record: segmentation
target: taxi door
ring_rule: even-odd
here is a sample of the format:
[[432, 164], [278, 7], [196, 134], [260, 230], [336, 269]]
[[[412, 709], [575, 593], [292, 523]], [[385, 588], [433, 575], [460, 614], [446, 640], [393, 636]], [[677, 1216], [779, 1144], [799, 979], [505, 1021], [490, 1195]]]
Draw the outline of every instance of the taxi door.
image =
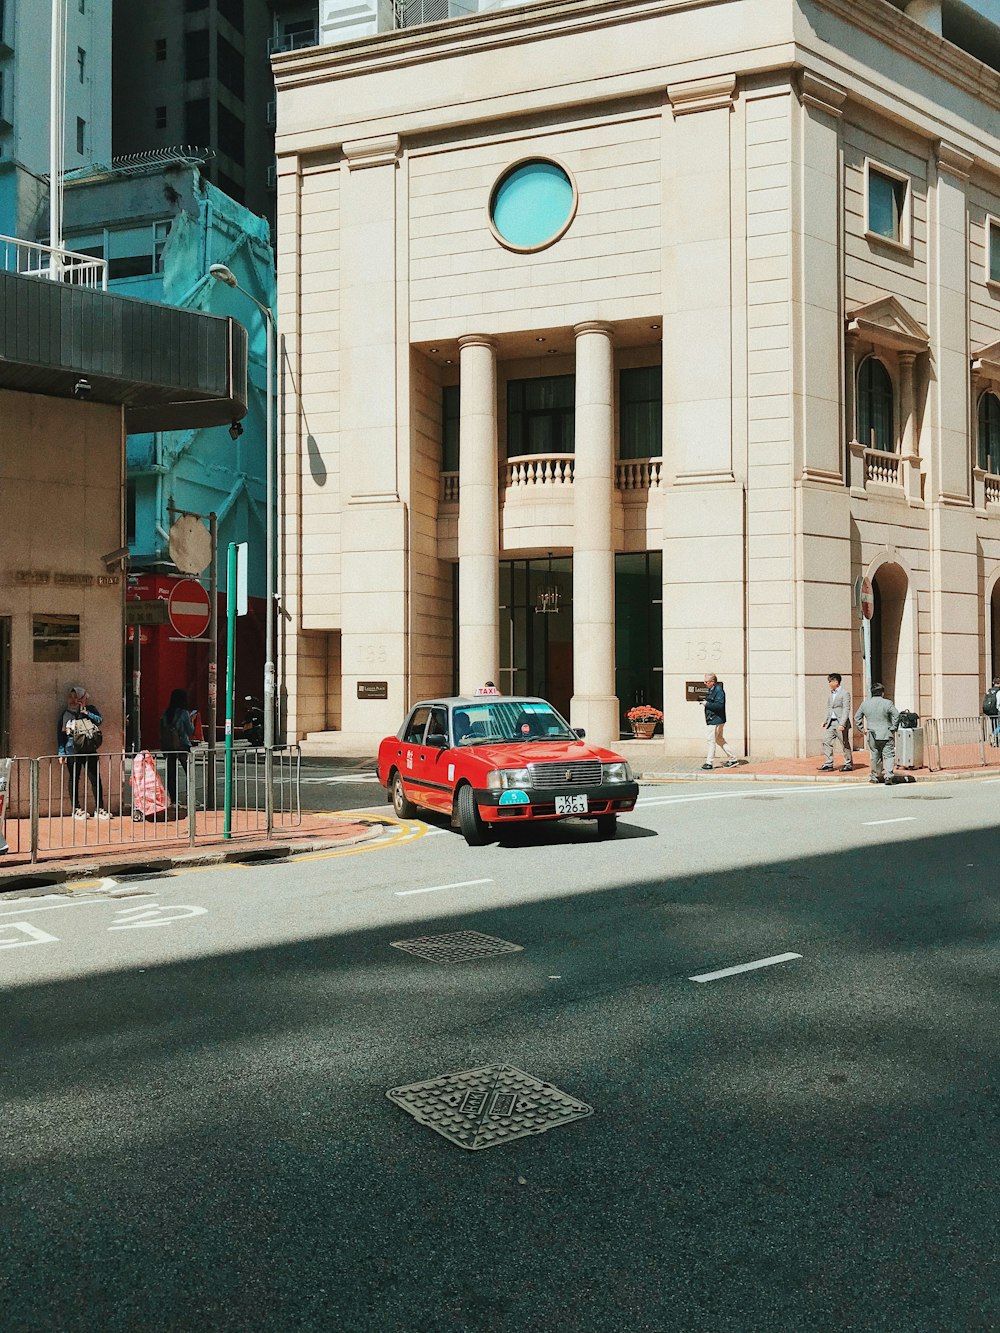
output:
[[450, 749], [447, 710], [442, 707], [434, 707], [430, 711], [423, 744], [418, 748], [415, 762], [416, 780], [420, 785], [420, 801], [429, 808], [445, 813], [451, 812], [454, 762], [449, 763]]
[[404, 730], [402, 738], [397, 747], [397, 759], [405, 793], [410, 800], [419, 805], [427, 805], [427, 792], [420, 780], [421, 763], [420, 756], [423, 751], [423, 741], [431, 709], [427, 706], [420, 706], [413, 710]]

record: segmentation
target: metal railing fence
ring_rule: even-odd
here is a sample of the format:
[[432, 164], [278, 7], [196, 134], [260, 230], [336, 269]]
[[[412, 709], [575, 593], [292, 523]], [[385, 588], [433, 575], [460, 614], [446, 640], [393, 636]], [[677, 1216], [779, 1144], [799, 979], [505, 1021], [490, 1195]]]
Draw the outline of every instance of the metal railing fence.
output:
[[53, 278], [74, 285], [95, 289], [107, 290], [108, 276], [108, 263], [102, 258], [81, 254], [64, 249], [55, 249], [43, 244], [0, 234], [0, 269], [26, 276]]
[[998, 719], [980, 715], [949, 718], [929, 718], [924, 720], [927, 765], [930, 771], [940, 771], [945, 768], [955, 768], [1000, 766], [1000, 747], [996, 744], [999, 738], [993, 733]]
[[[139, 847], [184, 841], [193, 848], [200, 841], [217, 841], [223, 837], [224, 801], [224, 753], [200, 748], [187, 753], [152, 753], [147, 761], [122, 753], [12, 759], [7, 796], [6, 838], [10, 856], [29, 854], [33, 863], [44, 853]], [[235, 834], [259, 833], [270, 838], [276, 828], [298, 827], [302, 824], [300, 746], [274, 747], [269, 763], [264, 749], [241, 748], [234, 751], [232, 829]], [[271, 801], [267, 800], [269, 768]]]

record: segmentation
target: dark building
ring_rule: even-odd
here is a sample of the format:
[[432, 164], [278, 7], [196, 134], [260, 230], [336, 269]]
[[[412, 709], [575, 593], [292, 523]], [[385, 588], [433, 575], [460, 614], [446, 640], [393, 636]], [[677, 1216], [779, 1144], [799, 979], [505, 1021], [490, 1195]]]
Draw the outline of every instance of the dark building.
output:
[[115, 0], [113, 23], [113, 152], [116, 159], [185, 144], [215, 151], [205, 168], [206, 178], [232, 198], [273, 222], [275, 193], [274, 164], [275, 91], [270, 66], [271, 53], [316, 43], [318, 3], [283, 3], [273, 0], [157, 0], [157, 4], [138, 4], [133, 0]]

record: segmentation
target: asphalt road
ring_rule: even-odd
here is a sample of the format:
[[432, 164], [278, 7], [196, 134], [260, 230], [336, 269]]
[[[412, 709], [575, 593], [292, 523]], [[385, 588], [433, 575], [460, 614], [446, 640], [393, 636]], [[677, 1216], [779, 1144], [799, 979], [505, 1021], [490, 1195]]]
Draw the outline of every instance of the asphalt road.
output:
[[[302, 1330], [330, 1333], [961, 1333], [999, 1328], [998, 1257], [998, 782], [983, 780], [892, 788], [644, 786], [640, 807], [608, 844], [582, 824], [533, 829], [475, 851], [442, 824], [413, 826], [381, 848], [250, 869], [229, 867], [1, 904], [0, 1326], [4, 1333], [207, 1333]], [[387, 1089], [506, 1063], [593, 1109], [588, 1117], [478, 1151], [464, 1151], [386, 1098]], [[482, 1094], [473, 1081], [446, 1095], [443, 1116], [497, 1134], [520, 1117], [537, 1124], [549, 1090], [504, 1096], [513, 1076], [499, 1075]], [[391, 942], [457, 931], [477, 931], [523, 947], [493, 958], [441, 965], [392, 947]], [[701, 983], [689, 978], [786, 954], [801, 956]]]
[[301, 797], [304, 810], [352, 810], [378, 807], [380, 811], [387, 809], [384, 789], [378, 785], [375, 760], [358, 760], [307, 758], [302, 760], [301, 779]]

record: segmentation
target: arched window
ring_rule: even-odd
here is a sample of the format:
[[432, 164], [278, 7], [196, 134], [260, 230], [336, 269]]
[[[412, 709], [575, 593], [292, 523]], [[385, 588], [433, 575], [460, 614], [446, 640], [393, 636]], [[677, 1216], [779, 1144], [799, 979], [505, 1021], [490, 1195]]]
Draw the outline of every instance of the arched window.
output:
[[992, 392], [984, 392], [979, 399], [978, 412], [978, 464], [981, 469], [992, 474], [1000, 473], [1000, 398]]
[[858, 373], [857, 410], [858, 437], [861, 444], [885, 452], [894, 452], [896, 448], [894, 429], [894, 399], [892, 381], [884, 365], [875, 356], [869, 356], [863, 362]]

